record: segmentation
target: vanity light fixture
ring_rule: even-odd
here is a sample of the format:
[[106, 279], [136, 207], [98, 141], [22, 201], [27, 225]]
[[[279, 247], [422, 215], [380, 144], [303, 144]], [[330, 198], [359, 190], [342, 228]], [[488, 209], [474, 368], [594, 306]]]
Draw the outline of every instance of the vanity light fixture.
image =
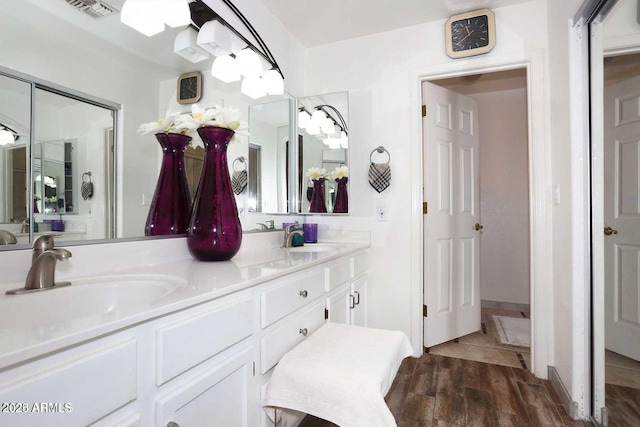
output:
[[174, 43], [174, 52], [192, 63], [197, 63], [209, 58], [209, 53], [197, 44], [198, 33], [192, 28], [188, 27], [177, 34]]

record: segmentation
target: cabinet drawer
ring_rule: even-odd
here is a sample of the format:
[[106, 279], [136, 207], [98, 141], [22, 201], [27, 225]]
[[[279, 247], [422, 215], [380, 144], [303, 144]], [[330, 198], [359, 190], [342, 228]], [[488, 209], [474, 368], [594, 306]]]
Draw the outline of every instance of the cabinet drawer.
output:
[[328, 292], [336, 288], [347, 281], [352, 277], [351, 258], [343, 260], [330, 266], [327, 268], [328, 272], [327, 285], [326, 291]]
[[46, 371], [6, 386], [0, 392], [0, 402], [25, 403], [28, 407], [27, 413], [2, 413], [0, 417], [2, 426], [41, 426], [52, 427], [57, 426], [88, 425], [132, 401], [137, 398], [137, 347], [135, 339], [92, 352], [75, 354], [74, 360], [56, 367], [48, 366]]
[[325, 275], [324, 269], [320, 269], [312, 273], [287, 282], [281, 285], [266, 291], [261, 294], [261, 327], [265, 328], [275, 322], [320, 296], [324, 293]]
[[360, 254], [356, 255], [352, 258], [353, 262], [353, 278], [363, 273], [368, 269], [369, 265], [368, 258], [368, 254], [365, 252]]
[[307, 329], [307, 336], [311, 335], [316, 330], [325, 323], [324, 315], [325, 305], [325, 300], [321, 299], [319, 302], [312, 304], [310, 308], [299, 315], [294, 317], [272, 332], [264, 336], [261, 341], [261, 373], [264, 374], [277, 364], [281, 357], [290, 350], [305, 339], [305, 337], [300, 330]]
[[158, 330], [157, 335], [158, 352], [157, 357], [157, 381], [158, 386], [249, 336], [253, 334], [253, 301], [250, 296], [239, 301], [216, 307], [195, 316]]

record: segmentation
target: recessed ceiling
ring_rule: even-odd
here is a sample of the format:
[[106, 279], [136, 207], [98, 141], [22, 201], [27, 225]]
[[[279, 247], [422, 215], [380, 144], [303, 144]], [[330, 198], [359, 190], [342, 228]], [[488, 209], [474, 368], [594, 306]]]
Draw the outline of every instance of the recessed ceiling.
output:
[[453, 14], [480, 8], [494, 8], [526, 2], [532, 0], [322, 0], [261, 0], [266, 6], [303, 45], [310, 47], [391, 30], [446, 18]]

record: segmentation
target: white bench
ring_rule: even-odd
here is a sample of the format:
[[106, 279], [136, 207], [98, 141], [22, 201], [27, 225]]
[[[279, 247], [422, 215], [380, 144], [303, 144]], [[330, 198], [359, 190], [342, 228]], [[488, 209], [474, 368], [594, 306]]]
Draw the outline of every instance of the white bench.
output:
[[264, 409], [275, 423], [275, 408], [284, 408], [307, 413], [334, 423], [342, 427], [360, 427], [364, 426], [387, 427], [396, 427], [396, 423], [384, 399], [391, 386], [402, 360], [414, 352], [405, 333], [328, 322], [284, 356], [276, 366], [262, 404]]

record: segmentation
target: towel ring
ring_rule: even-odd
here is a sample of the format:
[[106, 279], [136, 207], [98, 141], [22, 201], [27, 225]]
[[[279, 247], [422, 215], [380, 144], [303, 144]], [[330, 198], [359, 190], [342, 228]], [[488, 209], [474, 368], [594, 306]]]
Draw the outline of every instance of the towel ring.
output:
[[385, 146], [379, 146], [370, 152], [370, 162], [373, 163], [372, 157], [375, 152], [379, 153], [380, 154], [386, 153], [388, 157], [388, 163], [390, 163], [391, 159], [390, 153], [383, 147]]
[[[90, 171], [88, 172], [83, 173], [82, 178], [82, 182], [92, 182], [91, 175], [92, 177], [92, 173]], [[85, 181], [85, 176], [88, 177], [88, 181]]]
[[[233, 161], [232, 167], [234, 171], [235, 172], [246, 171], [247, 169], [247, 165], [245, 161], [245, 157], [243, 156], [241, 156], [237, 158]], [[237, 170], [236, 167], [236, 163], [238, 163], [238, 162], [244, 165], [244, 169]]]

